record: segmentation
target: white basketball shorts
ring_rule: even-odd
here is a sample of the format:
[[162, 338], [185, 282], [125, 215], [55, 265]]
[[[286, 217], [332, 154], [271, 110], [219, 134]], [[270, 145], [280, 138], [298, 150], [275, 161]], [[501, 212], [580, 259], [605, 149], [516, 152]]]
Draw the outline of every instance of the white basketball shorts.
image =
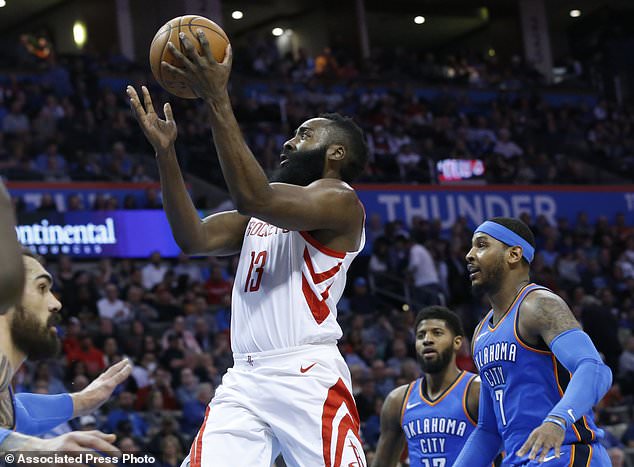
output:
[[335, 345], [306, 345], [280, 351], [271, 351], [247, 354], [234, 354], [234, 367], [228, 370], [208, 407], [204, 422], [192, 444], [189, 455], [180, 467], [269, 467], [281, 452], [288, 467], [367, 467], [359, 435], [359, 418], [351, 391], [350, 375], [347, 365]]

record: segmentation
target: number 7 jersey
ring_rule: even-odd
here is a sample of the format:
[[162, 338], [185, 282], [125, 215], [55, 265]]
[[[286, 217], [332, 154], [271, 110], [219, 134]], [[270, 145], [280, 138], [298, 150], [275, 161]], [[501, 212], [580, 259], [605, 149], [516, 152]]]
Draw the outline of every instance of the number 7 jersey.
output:
[[345, 288], [347, 271], [352, 261], [365, 245], [365, 234], [363, 229], [359, 248], [353, 252], [339, 252], [323, 246], [307, 232], [291, 231], [277, 227], [253, 217], [246, 227], [237, 271], [232, 293], [231, 344], [234, 353], [246, 353], [276, 350], [310, 344], [335, 344], [342, 335], [342, 331], [337, 321], [337, 304]]

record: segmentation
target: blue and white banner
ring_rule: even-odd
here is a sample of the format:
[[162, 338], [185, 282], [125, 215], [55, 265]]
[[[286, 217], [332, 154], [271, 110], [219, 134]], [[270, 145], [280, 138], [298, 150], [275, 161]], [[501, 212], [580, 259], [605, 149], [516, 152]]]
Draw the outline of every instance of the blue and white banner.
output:
[[42, 255], [50, 255], [67, 254], [72, 256], [93, 257], [114, 257], [147, 258], [156, 250], [164, 257], [176, 257], [180, 251], [174, 240], [165, 213], [161, 210], [130, 210], [128, 211], [81, 211], [62, 213], [49, 213], [35, 212], [19, 214], [16, 230], [18, 239], [23, 245], [31, 247], [33, 251]]
[[628, 225], [634, 225], [634, 185], [626, 186], [454, 186], [357, 185], [356, 189], [368, 216], [376, 212], [384, 222], [399, 219], [405, 221], [409, 225], [413, 217], [418, 216], [424, 219], [441, 219], [442, 229], [449, 229], [459, 217], [465, 217], [469, 225], [474, 228], [488, 218], [499, 216], [517, 217], [523, 213], [527, 213], [534, 219], [543, 215], [551, 224], [555, 224], [558, 218], [567, 218], [573, 224], [579, 212], [586, 212], [591, 222], [604, 215], [612, 222], [617, 213], [625, 214]]
[[[356, 188], [368, 217], [377, 213], [383, 222], [399, 219], [409, 225], [415, 216], [430, 220], [440, 219], [443, 230], [448, 231], [459, 217], [464, 217], [472, 229], [487, 219], [496, 216], [518, 217], [524, 212], [534, 219], [542, 215], [552, 224], [562, 217], [573, 223], [580, 212], [586, 212], [591, 222], [604, 215], [611, 222], [618, 213], [624, 214], [628, 225], [634, 225], [634, 185], [616, 186], [472, 186], [359, 185]], [[159, 188], [156, 185], [112, 184], [14, 184], [8, 184], [12, 196], [22, 196], [30, 207], [37, 207], [40, 195], [50, 192], [61, 212], [51, 214], [35, 211], [20, 214], [17, 231], [20, 241], [42, 254], [56, 254], [65, 253], [78, 256], [146, 257], [156, 250], [166, 257], [174, 257], [179, 253], [164, 212], [160, 210], [150, 211], [135, 210], [125, 211], [83, 211], [63, 212], [69, 194], [77, 194], [88, 203], [99, 192], [122, 198], [127, 195], [142, 197], [147, 188]]]

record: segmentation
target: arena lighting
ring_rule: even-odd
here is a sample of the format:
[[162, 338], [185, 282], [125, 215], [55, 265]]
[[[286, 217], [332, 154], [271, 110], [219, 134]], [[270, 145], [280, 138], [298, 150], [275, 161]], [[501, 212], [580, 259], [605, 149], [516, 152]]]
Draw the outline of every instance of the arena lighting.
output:
[[239, 10], [234, 10], [231, 15], [233, 19], [238, 20], [243, 18], [244, 16], [243, 12]]
[[7, 6], [6, 5], [6, 0], [0, 0], [0, 8], [3, 7]]
[[76, 21], [73, 26], [73, 35], [74, 41], [78, 48], [82, 48], [86, 42], [87, 34], [86, 27], [84, 23], [80, 21]]
[[277, 37], [278, 37], [284, 34], [284, 30], [282, 29], [283, 28], [277, 27], [272, 30], [272, 34]]
[[424, 16], [417, 16], [414, 18], [414, 22], [417, 24], [422, 24], [426, 21]]
[[490, 57], [494, 57], [496, 54], [496, 53], [495, 49], [491, 48], [488, 49], [488, 54]]
[[574, 10], [570, 10], [569, 15], [574, 18], [580, 17], [581, 15], [581, 11], [577, 9], [572, 9]]

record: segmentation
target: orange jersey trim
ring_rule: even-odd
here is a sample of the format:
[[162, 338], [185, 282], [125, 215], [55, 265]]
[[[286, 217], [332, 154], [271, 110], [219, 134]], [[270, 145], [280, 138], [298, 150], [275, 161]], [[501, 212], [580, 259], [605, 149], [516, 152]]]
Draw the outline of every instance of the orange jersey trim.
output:
[[455, 387], [462, 379], [467, 372], [463, 371], [461, 373], [448, 388], [444, 391], [440, 397], [433, 401], [431, 401], [424, 396], [422, 392], [422, 386], [423, 388], [422, 379], [419, 387], [419, 394], [422, 400], [430, 406], [434, 406], [441, 402]]

